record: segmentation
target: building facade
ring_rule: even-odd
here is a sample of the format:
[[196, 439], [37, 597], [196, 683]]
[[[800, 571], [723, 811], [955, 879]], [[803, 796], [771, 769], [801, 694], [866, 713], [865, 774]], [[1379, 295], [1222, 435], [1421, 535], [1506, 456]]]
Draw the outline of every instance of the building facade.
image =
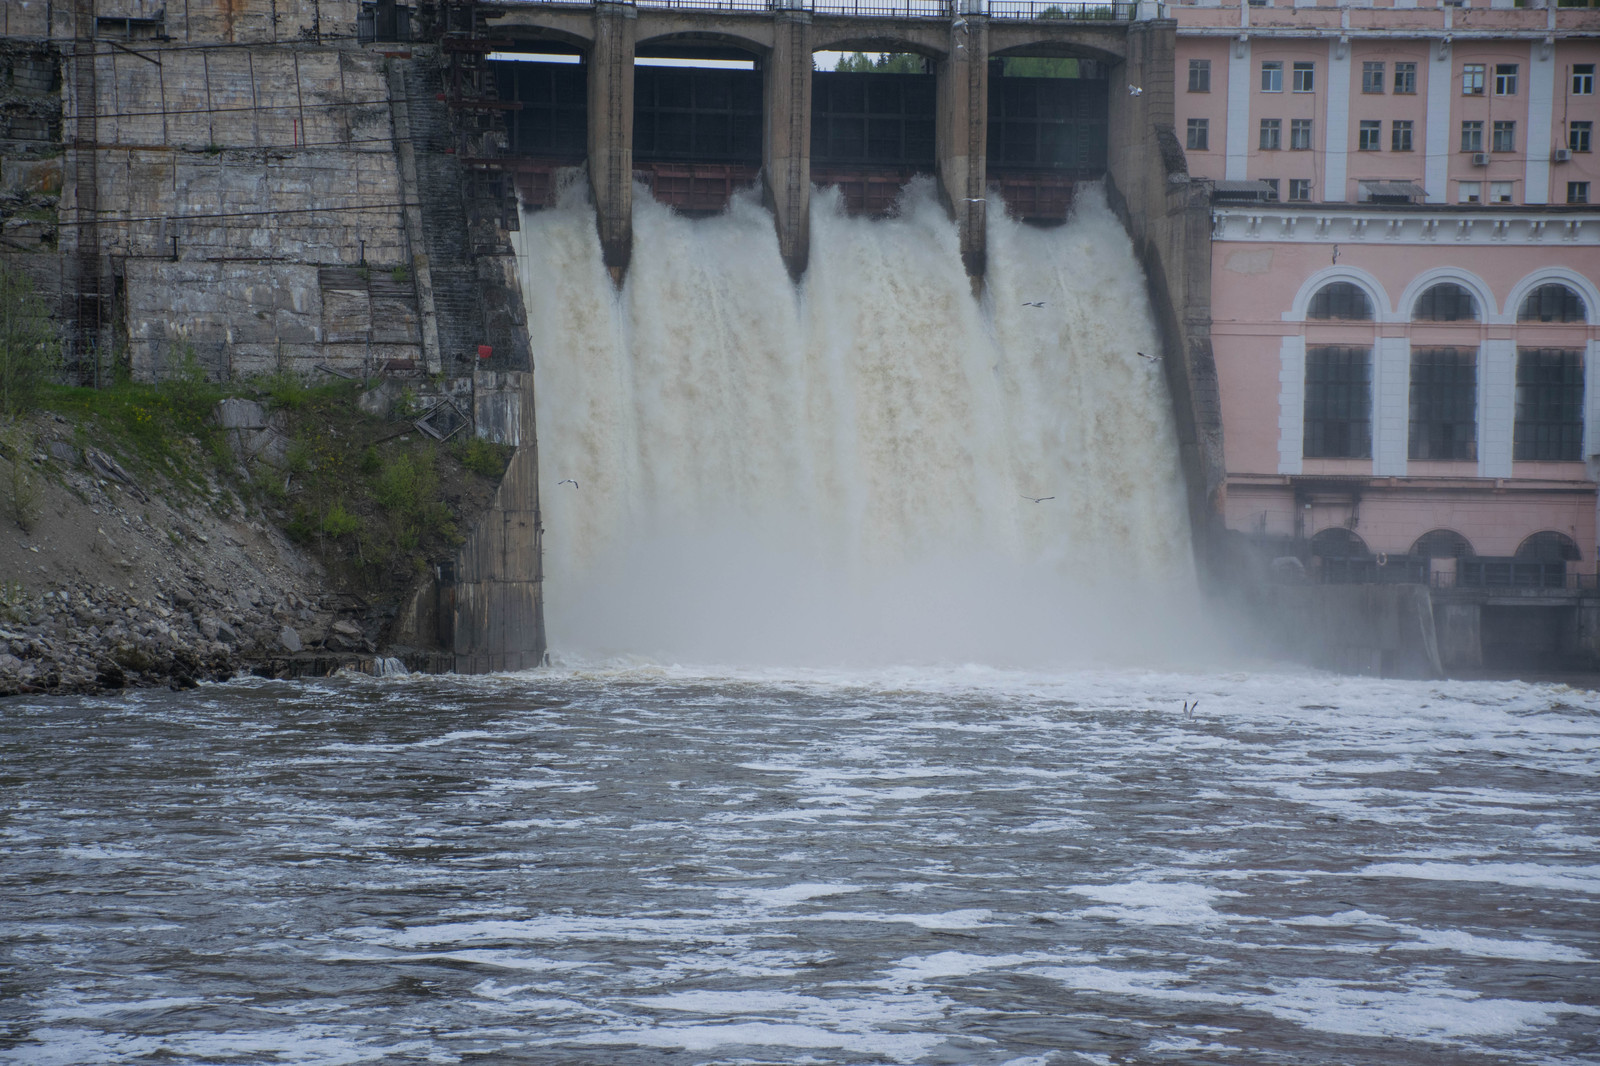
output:
[[1564, 622], [1512, 607], [1578, 613], [1596, 575], [1596, 459], [1600, 459], [1600, 184], [1599, 122], [1600, 10], [1427, 2], [1380, 4], [1200, 3], [1169, 8], [1178, 21], [1175, 116], [1192, 175], [1214, 179], [1212, 329], [1223, 412], [1227, 523], [1285, 572], [1327, 582], [1428, 581], [1441, 601], [1471, 605], [1483, 655]]

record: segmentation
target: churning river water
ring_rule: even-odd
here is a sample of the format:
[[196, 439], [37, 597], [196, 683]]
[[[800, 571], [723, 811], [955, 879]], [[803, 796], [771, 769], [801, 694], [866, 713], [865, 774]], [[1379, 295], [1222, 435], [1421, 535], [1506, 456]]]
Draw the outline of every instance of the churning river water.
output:
[[506, 677], [232, 683], [189, 693], [4, 703], [0, 716], [0, 1063], [1010, 1063], [1563, 1063], [1600, 1061], [1600, 865], [1596, 862], [1600, 697], [1558, 686], [1475, 682], [1403, 683], [1292, 674], [1021, 673], [974, 668], [774, 673], [639, 668], [553, 670]]

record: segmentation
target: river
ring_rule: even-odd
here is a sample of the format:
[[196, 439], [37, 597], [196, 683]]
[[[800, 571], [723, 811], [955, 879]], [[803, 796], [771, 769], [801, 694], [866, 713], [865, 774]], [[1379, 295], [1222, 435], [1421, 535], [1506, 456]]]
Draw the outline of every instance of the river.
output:
[[1022, 672], [973, 667], [771, 672], [633, 666], [558, 668], [516, 676], [234, 682], [197, 691], [0, 703], [0, 1062], [1063, 1064], [1567, 1063], [1600, 1061], [1599, 696], [1559, 686], [1487, 682], [1394, 682], [1293, 673]]

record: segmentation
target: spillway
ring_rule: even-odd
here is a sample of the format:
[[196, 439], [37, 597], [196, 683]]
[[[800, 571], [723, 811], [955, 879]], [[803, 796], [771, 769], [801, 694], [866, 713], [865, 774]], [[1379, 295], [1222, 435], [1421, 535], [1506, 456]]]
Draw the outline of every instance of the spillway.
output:
[[1186, 644], [1195, 597], [1192, 554], [1169, 398], [1156, 360], [1160, 344], [1131, 244], [1097, 188], [1084, 191], [1068, 225], [1042, 230], [1008, 220], [998, 199], [989, 204], [989, 272], [983, 297], [974, 298], [959, 255], [956, 231], [927, 183], [913, 183], [892, 219], [849, 218], [833, 192], [815, 190], [809, 272], [797, 286], [785, 272], [771, 218], [751, 194], [709, 219], [682, 218], [641, 191], [635, 198], [633, 264], [620, 292], [609, 281], [581, 182], [555, 208], [527, 212], [515, 237], [535, 362], [548, 628], [554, 654], [584, 657], [639, 656], [677, 661], [762, 663], [983, 662], [999, 665], [1137, 661]]

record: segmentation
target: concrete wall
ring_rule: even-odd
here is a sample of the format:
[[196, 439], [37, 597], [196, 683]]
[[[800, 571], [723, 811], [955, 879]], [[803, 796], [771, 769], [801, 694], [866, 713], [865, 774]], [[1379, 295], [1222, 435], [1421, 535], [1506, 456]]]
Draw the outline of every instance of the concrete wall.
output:
[[1174, 23], [1163, 20], [1134, 23], [1128, 30], [1126, 59], [1112, 74], [1107, 188], [1113, 204], [1129, 230], [1145, 270], [1150, 294], [1163, 335], [1163, 367], [1171, 396], [1197, 553], [1204, 576], [1221, 580], [1229, 571], [1222, 534], [1223, 482], [1221, 407], [1210, 335], [1211, 319], [1210, 184], [1190, 180], [1183, 151], [1173, 129]]

